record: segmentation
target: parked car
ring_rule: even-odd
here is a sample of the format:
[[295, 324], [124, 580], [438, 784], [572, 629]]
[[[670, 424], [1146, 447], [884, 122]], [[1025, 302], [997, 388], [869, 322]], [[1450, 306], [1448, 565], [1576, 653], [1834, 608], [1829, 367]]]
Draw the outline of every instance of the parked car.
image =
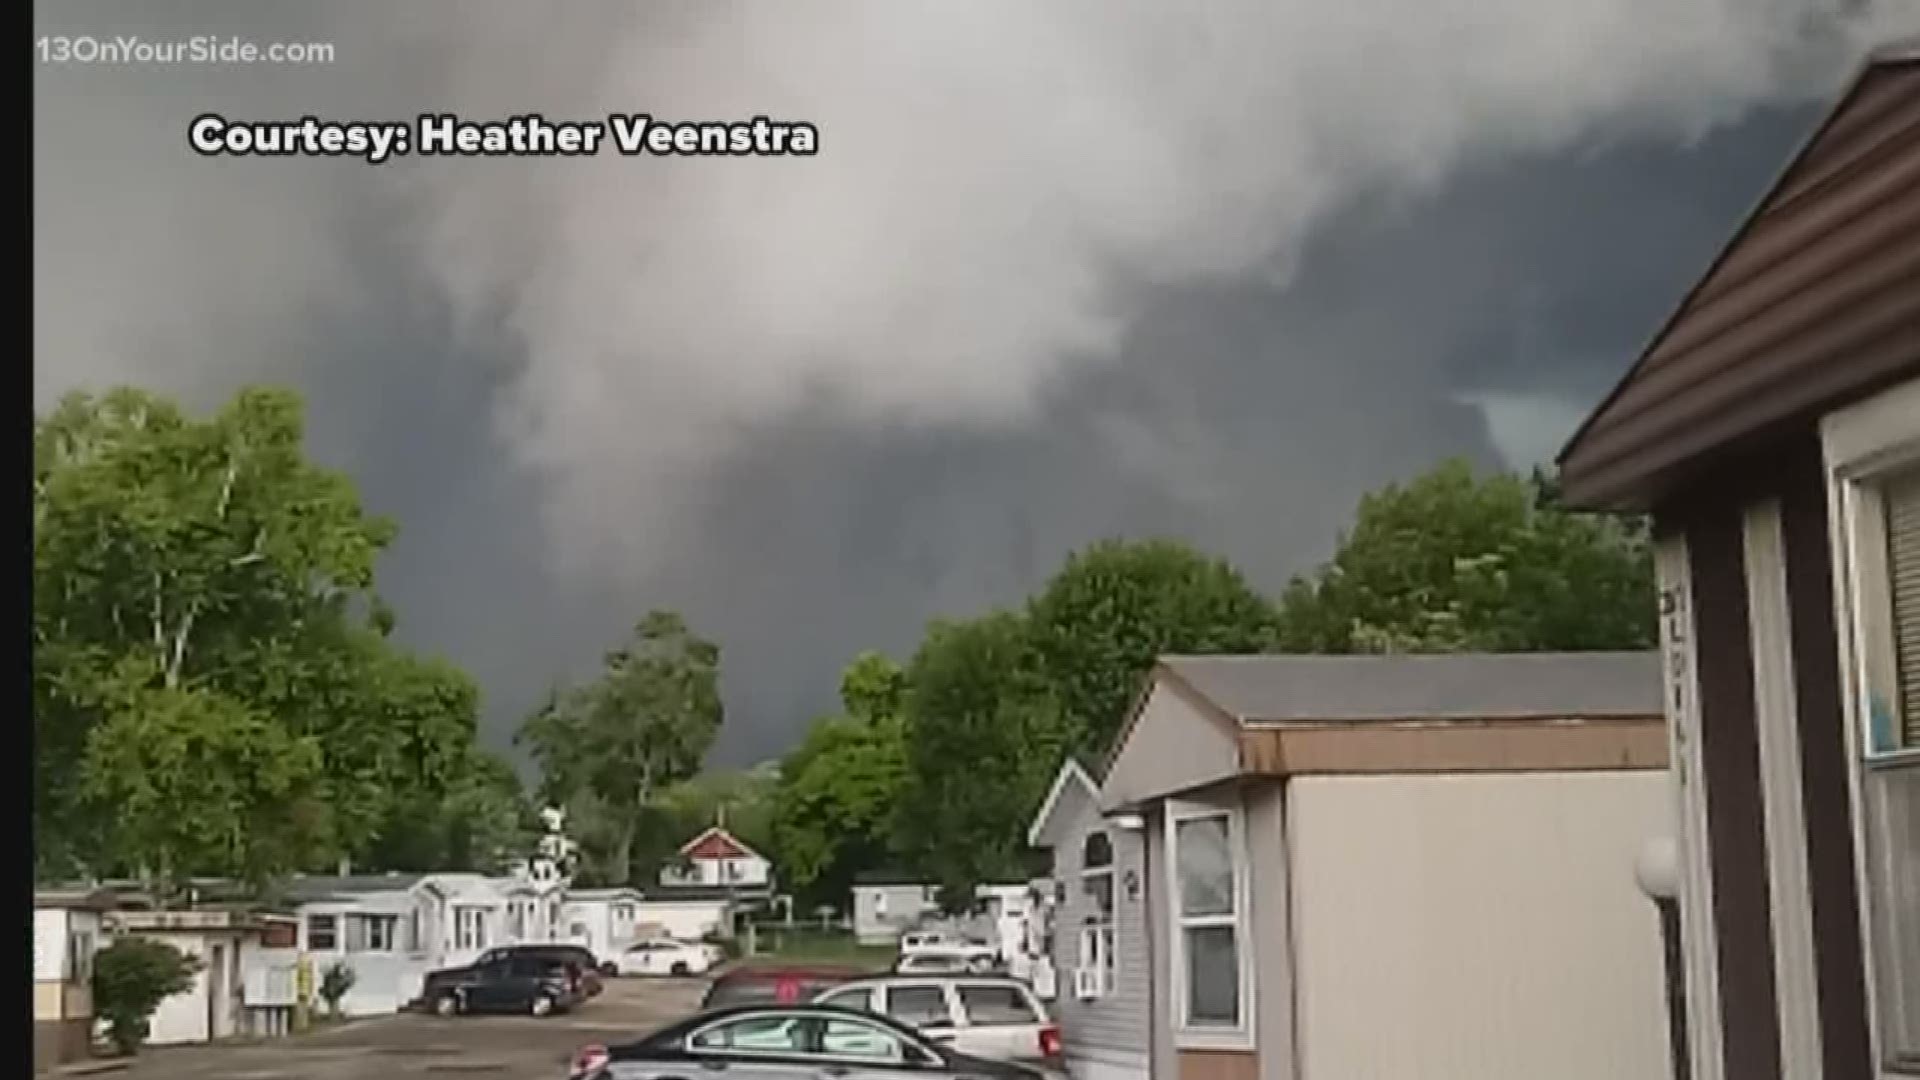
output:
[[827, 989], [851, 980], [871, 975], [871, 971], [840, 965], [749, 965], [726, 972], [709, 985], [701, 1005], [702, 1011], [731, 1006], [754, 1004], [800, 1004]]
[[724, 961], [724, 955], [719, 948], [710, 944], [687, 942], [665, 937], [640, 940], [621, 952], [615, 962], [617, 973], [624, 976], [641, 975], [691, 976], [704, 974]]
[[482, 954], [476, 963], [483, 963], [513, 955], [527, 955], [554, 960], [570, 965], [576, 971], [582, 998], [597, 996], [604, 988], [602, 978], [603, 968], [592, 951], [584, 946], [568, 943], [530, 943], [495, 947]]
[[985, 943], [938, 930], [912, 931], [902, 936], [899, 948], [899, 957], [935, 956], [956, 958], [975, 970], [987, 970], [997, 964], [999, 959], [997, 949]]
[[822, 1076], [892, 1080], [908, 1075], [929, 1080], [1035, 1080], [1045, 1074], [1012, 1063], [977, 1059], [940, 1044], [887, 1018], [857, 1011], [814, 1005], [755, 1005], [703, 1013], [630, 1044], [588, 1046], [577, 1053], [569, 1066], [568, 1080], [679, 1080], [690, 1075], [722, 1073], [733, 1080], [790, 1080], [795, 1077]]
[[894, 975], [853, 981], [818, 993], [813, 1001], [880, 1014], [918, 1030], [922, 1035], [949, 1044], [967, 1055], [991, 1060], [1035, 1063], [1047, 1069], [1059, 1069], [1062, 1051], [1061, 1032], [1031, 987], [1015, 978], [988, 976], [947, 976], [925, 977]]
[[534, 955], [511, 953], [487, 958], [466, 967], [429, 972], [424, 981], [421, 1002], [425, 1009], [442, 1016], [494, 1012], [517, 1012], [540, 1016], [566, 1011], [582, 1000], [577, 971], [568, 962]]

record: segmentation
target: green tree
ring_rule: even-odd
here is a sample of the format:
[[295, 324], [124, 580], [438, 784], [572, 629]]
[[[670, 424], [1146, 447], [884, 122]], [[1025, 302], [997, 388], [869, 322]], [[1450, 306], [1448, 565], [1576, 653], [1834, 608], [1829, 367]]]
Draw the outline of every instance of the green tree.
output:
[[121, 1054], [133, 1054], [147, 1038], [151, 1013], [168, 997], [189, 990], [200, 967], [198, 959], [161, 940], [124, 935], [113, 940], [95, 955], [91, 986], [95, 1012], [107, 1022], [109, 1037]]
[[581, 847], [583, 876], [610, 884], [635, 884], [636, 844], [646, 815], [664, 789], [695, 774], [724, 716], [719, 693], [719, 649], [691, 632], [681, 615], [657, 609], [641, 619], [628, 643], [606, 655], [598, 680], [556, 695], [523, 725], [516, 740], [529, 747], [542, 772], [542, 799], [565, 808]]
[[305, 459], [299, 399], [285, 390], [247, 389], [207, 420], [196, 420], [156, 395], [125, 388], [98, 397], [72, 395], [34, 425], [34, 663], [36, 858], [43, 875], [147, 868], [163, 878], [189, 873], [269, 874], [366, 843], [388, 789], [379, 768], [404, 762], [370, 658], [381, 656], [390, 615], [372, 593], [374, 559], [394, 535], [391, 523], [364, 513], [350, 480]]
[[370, 870], [448, 870], [495, 873], [533, 852], [540, 829], [537, 811], [512, 766], [500, 756], [474, 745], [467, 748], [466, 757], [443, 785], [419, 787], [395, 799], [373, 845], [359, 861]]
[[1656, 640], [1653, 573], [1644, 524], [1561, 510], [1553, 478], [1537, 472], [1531, 479], [1503, 474], [1480, 477], [1465, 462], [1453, 461], [1405, 485], [1391, 485], [1362, 499], [1355, 523], [1328, 564], [1310, 577], [1295, 578], [1282, 597], [1279, 643], [1287, 651], [1311, 652], [1600, 650], [1650, 648]]
[[1268, 647], [1276, 627], [1275, 609], [1228, 563], [1171, 540], [1137, 542], [1105, 541], [1074, 554], [1028, 605], [1028, 633], [1048, 688], [1075, 727], [1073, 746], [1098, 754], [1109, 746], [1144, 676], [1157, 657], [1171, 653], [1200, 654], [1259, 652]]
[[966, 623], [936, 622], [908, 667], [907, 782], [899, 800], [894, 829], [897, 848], [941, 886], [943, 903], [953, 910], [967, 905], [977, 883], [1027, 876], [1024, 823], [1080, 729], [1068, 719], [1046, 678], [1024, 614], [1002, 611]]
[[845, 899], [856, 875], [892, 860], [895, 809], [907, 781], [906, 675], [899, 665], [879, 653], [862, 653], [842, 672], [841, 693], [844, 714], [816, 719], [803, 742], [782, 762], [772, 818], [774, 847], [784, 880], [808, 903], [837, 903]]

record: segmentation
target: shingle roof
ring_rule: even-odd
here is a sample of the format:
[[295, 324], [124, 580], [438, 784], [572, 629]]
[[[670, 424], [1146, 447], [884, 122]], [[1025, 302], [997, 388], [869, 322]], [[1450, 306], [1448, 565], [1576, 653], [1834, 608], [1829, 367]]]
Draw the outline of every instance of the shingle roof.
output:
[[1159, 662], [1168, 672], [1242, 724], [1326, 721], [1556, 717], [1655, 716], [1663, 710], [1660, 654], [1649, 651], [1575, 653], [1166, 657]]
[[277, 891], [287, 899], [295, 901], [313, 901], [339, 896], [407, 890], [422, 880], [426, 875], [417, 873], [394, 873], [390, 874], [373, 874], [302, 876], [289, 879]]

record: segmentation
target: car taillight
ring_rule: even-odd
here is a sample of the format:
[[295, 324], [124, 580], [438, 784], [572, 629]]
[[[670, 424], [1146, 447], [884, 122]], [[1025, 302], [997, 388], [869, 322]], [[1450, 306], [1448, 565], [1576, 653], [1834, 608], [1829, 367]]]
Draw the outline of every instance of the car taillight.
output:
[[1059, 1029], [1054, 1026], [1048, 1026], [1041, 1029], [1039, 1036], [1039, 1047], [1040, 1055], [1044, 1058], [1052, 1058], [1059, 1057], [1062, 1053], [1062, 1041]]
[[591, 1076], [606, 1068], [610, 1061], [610, 1054], [607, 1048], [601, 1045], [590, 1045], [581, 1049], [573, 1058], [571, 1077], [575, 1080]]

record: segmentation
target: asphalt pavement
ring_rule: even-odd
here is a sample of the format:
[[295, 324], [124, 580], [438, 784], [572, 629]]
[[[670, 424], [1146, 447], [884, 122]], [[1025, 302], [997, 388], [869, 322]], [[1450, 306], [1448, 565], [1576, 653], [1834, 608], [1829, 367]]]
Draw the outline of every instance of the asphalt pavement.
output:
[[571, 1055], [585, 1044], [630, 1040], [693, 1012], [704, 989], [702, 980], [612, 979], [602, 994], [565, 1014], [544, 1018], [521, 1016], [469, 1016], [444, 1019], [411, 1014], [363, 1019], [289, 1038], [204, 1046], [150, 1048], [117, 1068], [96, 1062], [87, 1072], [101, 1080], [385, 1080], [472, 1077], [487, 1080], [563, 1080]]

